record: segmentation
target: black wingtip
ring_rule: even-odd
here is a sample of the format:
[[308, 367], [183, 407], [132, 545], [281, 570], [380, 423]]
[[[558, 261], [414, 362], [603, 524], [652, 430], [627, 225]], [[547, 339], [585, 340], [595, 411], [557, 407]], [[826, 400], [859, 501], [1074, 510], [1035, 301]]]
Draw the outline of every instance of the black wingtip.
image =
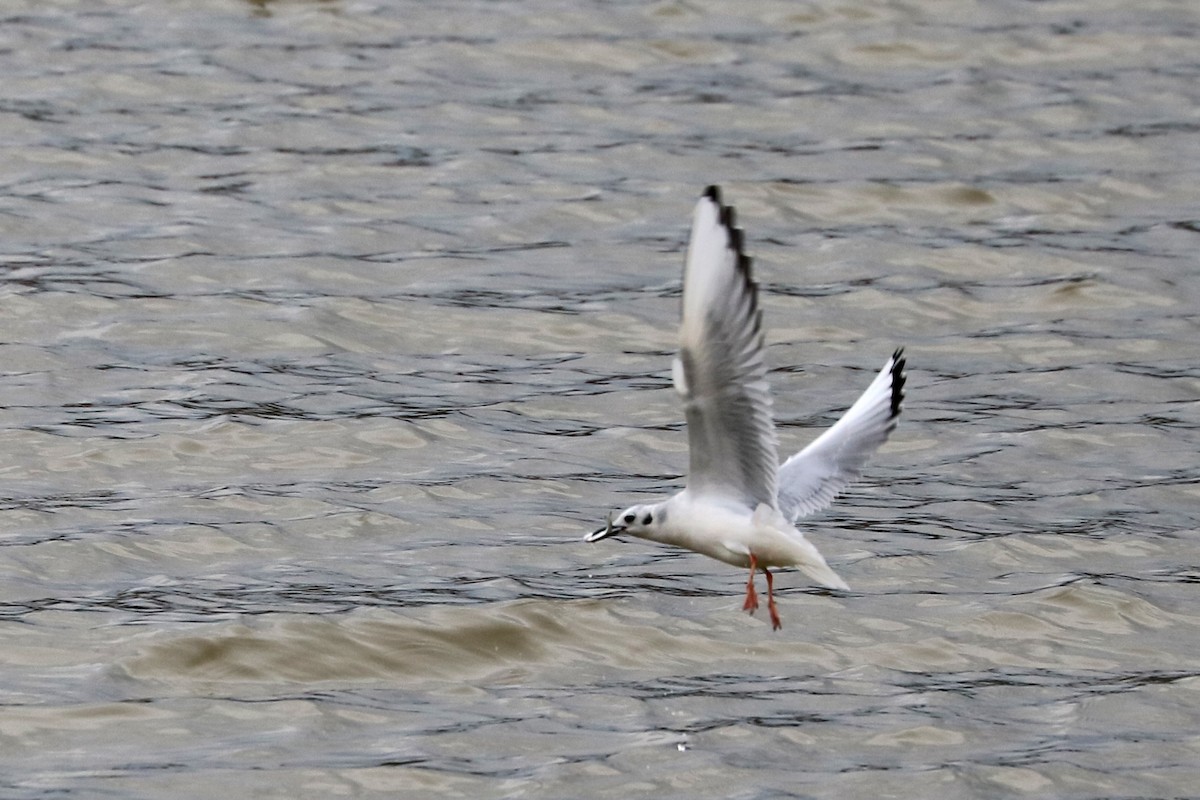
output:
[[732, 206], [725, 205], [722, 201], [722, 193], [720, 187], [714, 184], [706, 187], [703, 192], [702, 197], [716, 204], [719, 224], [726, 230], [729, 240], [729, 246], [735, 255], [736, 268], [742, 279], [749, 301], [748, 315], [752, 318], [755, 332], [761, 336], [761, 311], [758, 304], [758, 285], [753, 276], [753, 259], [744, 252], [745, 240], [743, 230], [737, 226], [736, 213]]
[[743, 230], [737, 226], [736, 212], [732, 206], [723, 205], [722, 194], [720, 187], [714, 184], [706, 187], [702, 196], [717, 204], [719, 223], [725, 228], [729, 236], [731, 248], [737, 256], [737, 265], [751, 293], [756, 296], [757, 292], [757, 284], [753, 277], [752, 258], [744, 253], [745, 243]]
[[893, 418], [897, 417], [900, 413], [902, 408], [902, 402], [905, 396], [903, 391], [906, 381], [905, 367], [906, 363], [903, 346], [894, 351], [892, 358], [893, 363], [890, 371], [892, 376], [891, 387], [891, 398], [890, 411]]
[[742, 231], [737, 227], [736, 218], [736, 213], [732, 206], [723, 205], [721, 189], [716, 185], [710, 185], [703, 191], [703, 197], [709, 199], [717, 205], [720, 223], [729, 231], [734, 248], [740, 253], [742, 249]]

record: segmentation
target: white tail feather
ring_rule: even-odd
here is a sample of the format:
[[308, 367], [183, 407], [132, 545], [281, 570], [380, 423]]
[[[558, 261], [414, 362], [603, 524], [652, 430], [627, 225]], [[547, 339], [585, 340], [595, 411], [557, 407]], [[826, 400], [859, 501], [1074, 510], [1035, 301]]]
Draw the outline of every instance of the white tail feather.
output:
[[806, 552], [807, 559], [797, 562], [796, 567], [815, 581], [829, 588], [849, 591], [849, 586], [827, 564], [824, 559], [814, 546], [806, 540], [802, 540], [802, 549]]
[[793, 565], [817, 582], [829, 588], [845, 590], [849, 590], [849, 586], [828, 565], [816, 547], [791, 525], [776, 508], [761, 502], [754, 511], [752, 522], [756, 528], [773, 528], [785, 535], [790, 546], [788, 550], [794, 558]]

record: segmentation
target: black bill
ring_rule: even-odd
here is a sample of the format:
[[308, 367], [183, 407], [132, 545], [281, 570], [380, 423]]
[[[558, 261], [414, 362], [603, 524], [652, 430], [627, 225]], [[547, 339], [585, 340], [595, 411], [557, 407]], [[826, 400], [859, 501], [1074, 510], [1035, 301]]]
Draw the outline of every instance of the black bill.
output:
[[624, 532], [625, 527], [619, 525], [613, 526], [613, 516], [610, 512], [606, 524], [606, 526], [586, 535], [584, 540], [590, 543], [598, 541]]

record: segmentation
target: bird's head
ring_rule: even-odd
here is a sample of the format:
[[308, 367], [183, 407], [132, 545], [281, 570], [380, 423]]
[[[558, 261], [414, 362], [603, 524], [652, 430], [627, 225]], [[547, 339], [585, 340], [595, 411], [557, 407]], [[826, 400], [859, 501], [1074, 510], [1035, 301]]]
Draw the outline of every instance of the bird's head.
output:
[[609, 537], [626, 533], [636, 536], [642, 536], [654, 525], [659, 521], [656, 506], [646, 505], [635, 505], [623, 511], [614, 518], [611, 513], [605, 526], [585, 536], [585, 542], [596, 542]]

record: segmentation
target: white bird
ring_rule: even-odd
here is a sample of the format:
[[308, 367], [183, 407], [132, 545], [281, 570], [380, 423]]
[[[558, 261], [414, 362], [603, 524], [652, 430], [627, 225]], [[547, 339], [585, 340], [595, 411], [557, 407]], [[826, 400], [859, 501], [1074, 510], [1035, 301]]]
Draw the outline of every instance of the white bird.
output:
[[679, 353], [673, 364], [673, 383], [685, 407], [690, 459], [686, 488], [663, 502], [633, 505], [584, 538], [588, 543], [622, 534], [682, 547], [750, 571], [743, 610], [753, 613], [758, 607], [754, 576], [759, 569], [766, 574], [769, 613], [774, 630], [782, 627], [773, 596], [773, 576], [769, 568], [795, 566], [817, 582], [833, 589], [849, 589], [794, 524], [796, 519], [824, 508], [859, 475], [864, 464], [895, 428], [903, 397], [905, 359], [898, 348], [872, 383], [835, 425], [779, 466], [776, 434], [771, 414], [757, 286], [751, 275], [751, 259], [744, 254], [742, 230], [736, 227], [733, 208], [722, 205], [719, 188], [710, 185], [696, 205], [683, 274], [683, 303]]

